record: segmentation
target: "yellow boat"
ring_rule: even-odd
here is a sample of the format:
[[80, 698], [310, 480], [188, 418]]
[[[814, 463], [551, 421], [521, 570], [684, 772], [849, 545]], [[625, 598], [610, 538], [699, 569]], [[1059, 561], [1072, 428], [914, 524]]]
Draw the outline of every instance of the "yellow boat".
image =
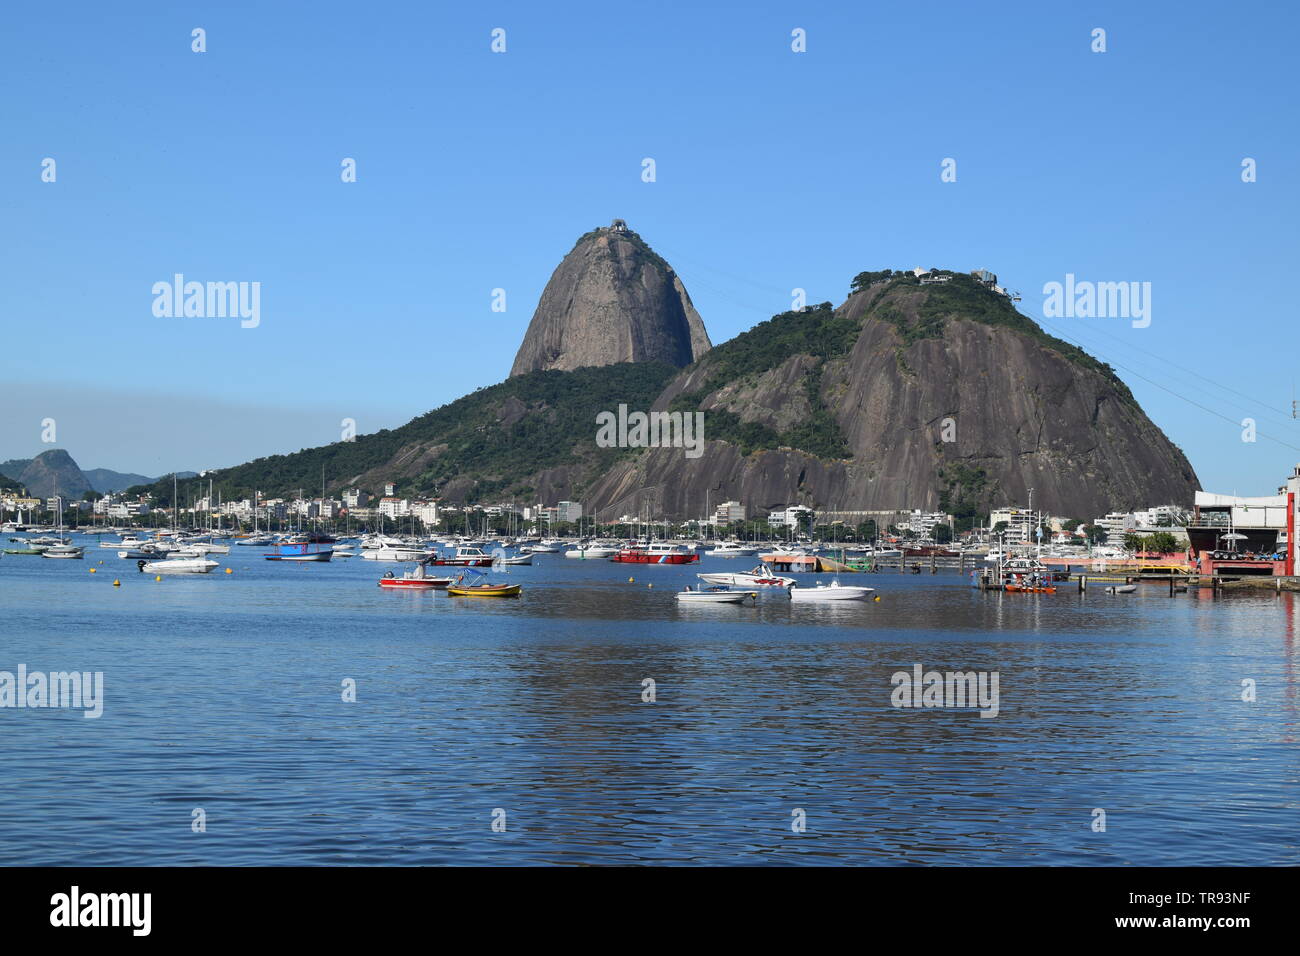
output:
[[504, 585], [484, 584], [472, 585], [452, 584], [445, 589], [448, 595], [476, 597], [503, 597], [518, 596], [521, 591], [521, 585]]

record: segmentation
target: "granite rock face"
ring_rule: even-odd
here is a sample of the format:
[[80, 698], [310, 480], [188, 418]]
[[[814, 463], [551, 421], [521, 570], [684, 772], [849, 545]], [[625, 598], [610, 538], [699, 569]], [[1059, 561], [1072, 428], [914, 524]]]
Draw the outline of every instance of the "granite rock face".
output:
[[[934, 287], [887, 281], [856, 293], [826, 317], [828, 329], [836, 321], [854, 323], [842, 352], [779, 355], [770, 366], [719, 378], [712, 366], [738, 362], [728, 342], [679, 375], [656, 401], [655, 409], [680, 408], [683, 396], [704, 413], [706, 440], [710, 435], [710, 413], [717, 412], [782, 436], [745, 452], [735, 440], [709, 440], [702, 456], [688, 459], [679, 448], [650, 449], [613, 467], [586, 491], [589, 508], [602, 518], [636, 512], [636, 502], [649, 498], [667, 515], [699, 518], [709, 504], [740, 500], [752, 516], [798, 502], [824, 512], [949, 508], [962, 499], [985, 512], [1001, 505], [1025, 505], [1032, 487], [1034, 505], [1054, 515], [1091, 519], [1109, 512], [1169, 503], [1190, 504], [1200, 483], [1186, 457], [1143, 412], [1126, 388], [1102, 363], [1053, 342], [1021, 315], [1018, 329], [1008, 304], [981, 290], [970, 291], [975, 308], [968, 318], [960, 308], [945, 313], [926, 305]], [[836, 432], [844, 451], [836, 456], [810, 455], [792, 439], [817, 411], [820, 405], [823, 432]]]
[[612, 226], [600, 228], [580, 238], [572, 251], [563, 259], [548, 282], [512, 366], [511, 377], [541, 369], [567, 370], [629, 362], [658, 361], [685, 368], [711, 348], [707, 332], [681, 281], [672, 268], [619, 219]]

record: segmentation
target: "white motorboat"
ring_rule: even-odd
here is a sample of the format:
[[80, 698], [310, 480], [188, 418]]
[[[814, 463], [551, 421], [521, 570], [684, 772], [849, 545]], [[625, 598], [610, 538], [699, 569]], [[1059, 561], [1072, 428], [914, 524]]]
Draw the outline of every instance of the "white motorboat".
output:
[[117, 551], [117, 554], [120, 559], [151, 559], [164, 557], [164, 554], [158, 550], [153, 545], [145, 543], [145, 545]]
[[108, 549], [121, 549], [128, 550], [137, 549], [149, 542], [148, 539], [143, 538], [132, 532], [126, 532], [121, 535], [119, 542], [112, 542], [100, 541], [98, 547]]
[[363, 546], [361, 554], [363, 559], [381, 561], [392, 561], [396, 562], [417, 561], [430, 556], [432, 552], [421, 548], [404, 545], [383, 545], [379, 547], [367, 547]]
[[274, 543], [274, 539], [269, 535], [256, 535], [249, 537], [236, 540], [235, 544], [239, 546], [268, 546]]
[[219, 566], [217, 562], [205, 557], [185, 557], [151, 561], [140, 560], [138, 564], [139, 570], [144, 573], [157, 574], [179, 574], [208, 573]]
[[230, 554], [230, 545], [217, 544], [211, 541], [205, 540], [198, 540], [185, 543], [183, 550], [197, 555], [206, 554]]
[[453, 556], [445, 558], [436, 558], [433, 563], [438, 565], [472, 567], [481, 567], [490, 566], [494, 560], [493, 555], [483, 551], [480, 547], [465, 545], [457, 548]]
[[722, 588], [693, 590], [688, 588], [682, 591], [676, 592], [676, 598], [680, 603], [703, 604], [718, 604], [722, 603], [739, 604], [757, 601], [757, 591], [734, 590]]
[[508, 556], [502, 559], [501, 563], [508, 566], [526, 566], [532, 564], [532, 552], [527, 553], [521, 553], [515, 556]]
[[897, 558], [902, 556], [902, 550], [895, 548], [885, 548], [865, 547], [860, 549], [860, 553], [866, 558]]
[[863, 586], [840, 585], [837, 579], [833, 579], [829, 585], [825, 585], [819, 582], [813, 587], [795, 587], [790, 590], [790, 596], [793, 601], [801, 601], [863, 600], [867, 598], [875, 589]]
[[83, 548], [78, 546], [70, 545], [54, 545], [45, 548], [41, 553], [43, 557], [47, 558], [68, 559], [79, 559], [83, 558]]
[[748, 572], [734, 573], [700, 573], [696, 576], [707, 584], [737, 587], [789, 588], [797, 584], [796, 579], [777, 575], [765, 566], [761, 565]]
[[595, 559], [599, 560], [609, 559], [619, 552], [620, 548], [603, 546], [590, 546], [584, 547], [580, 546], [572, 550], [564, 551], [564, 557], [574, 559]]
[[757, 547], [748, 547], [735, 543], [727, 543], [703, 552], [706, 556], [724, 558], [757, 556], [758, 551]]

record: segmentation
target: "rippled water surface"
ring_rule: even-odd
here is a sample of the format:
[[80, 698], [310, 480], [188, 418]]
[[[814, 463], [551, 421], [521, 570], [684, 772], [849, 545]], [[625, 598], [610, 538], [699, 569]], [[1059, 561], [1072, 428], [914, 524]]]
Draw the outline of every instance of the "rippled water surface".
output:
[[[390, 593], [375, 586], [386, 566], [358, 559], [316, 566], [265, 562], [256, 547], [214, 557], [235, 573], [154, 580], [90, 541], [84, 562], [6, 555], [0, 562], [0, 669], [104, 671], [105, 713], [95, 721], [69, 710], [0, 709], [4, 785], [0, 789], [0, 862], [7, 864], [431, 864], [450, 863], [1263, 864], [1300, 863], [1295, 645], [1300, 603], [1293, 594], [1178, 594], [1148, 584], [1132, 595], [1009, 595], [974, 592], [957, 573], [854, 575], [878, 589], [880, 602], [815, 606], [766, 595], [757, 607], [678, 607], [672, 595], [702, 568], [625, 566], [544, 555], [509, 576], [525, 588], [519, 600], [454, 599], [442, 593]], [[991, 720], [970, 711], [892, 708], [890, 675], [920, 663], [925, 669], [998, 671], [1001, 713]], [[745, 570], [744, 560], [703, 559], [703, 569]], [[357, 702], [342, 701], [341, 681], [356, 680]], [[1242, 679], [1255, 680], [1257, 701], [1242, 702]], [[642, 702], [643, 679], [655, 680], [656, 702]], [[205, 811], [207, 832], [191, 831], [194, 809]], [[806, 813], [806, 832], [792, 832], [793, 810]], [[1105, 810], [1106, 832], [1093, 832], [1094, 809]], [[495, 810], [505, 810], [506, 832], [492, 832]]]

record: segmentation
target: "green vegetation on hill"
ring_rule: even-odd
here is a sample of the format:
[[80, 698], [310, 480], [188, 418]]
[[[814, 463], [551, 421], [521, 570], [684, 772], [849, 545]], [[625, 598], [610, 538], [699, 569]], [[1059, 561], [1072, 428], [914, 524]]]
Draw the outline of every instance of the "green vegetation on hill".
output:
[[980, 508], [980, 502], [986, 500], [992, 490], [986, 471], [981, 468], [974, 468], [959, 461], [939, 467], [937, 475], [940, 486], [939, 511], [953, 515], [957, 532], [968, 531], [988, 518], [988, 512]]
[[[693, 411], [709, 394], [729, 384], [751, 383], [761, 374], [775, 368], [794, 355], [807, 354], [824, 361], [847, 354], [861, 330], [861, 322], [838, 316], [828, 301], [801, 311], [782, 313], [715, 347], [700, 360], [706, 370], [705, 383], [694, 391], [677, 396], [669, 408], [673, 411]], [[823, 364], [818, 364], [805, 375], [802, 383], [812, 409], [812, 418], [782, 433], [759, 423], [743, 423], [737, 415], [719, 409], [707, 412], [707, 438], [727, 441], [738, 446], [743, 454], [786, 446], [823, 458], [844, 458], [852, 456], [837, 423], [819, 396]]]
[[647, 264], [653, 264], [666, 273], [673, 274], [674, 270], [659, 254], [655, 252], [639, 234], [631, 230], [612, 234], [606, 226], [588, 232], [579, 237], [575, 244], [575, 248], [603, 233], [629, 241], [636, 250], [632, 258], [637, 272]]
[[[510, 491], [529, 493], [525, 480], [548, 468], [579, 463], [590, 464], [588, 478], [596, 477], [633, 450], [595, 447], [597, 412], [616, 411], [620, 403], [647, 410], [677, 370], [662, 363], [626, 363], [571, 371], [536, 371], [481, 389], [419, 417], [402, 426], [287, 455], [272, 456], [206, 474], [226, 500], [252, 497], [254, 489], [264, 496], [283, 496], [301, 490], [319, 495], [323, 467], [327, 488], [336, 494], [351, 477], [384, 467], [404, 449], [442, 449], [421, 473], [405, 478], [395, 473], [378, 479], [366, 491], [378, 494], [384, 481], [393, 481], [401, 495], [436, 493], [449, 480], [466, 476], [478, 479], [471, 500]], [[171, 503], [171, 478], [131, 489], [132, 493], [151, 493], [162, 506]]]
[[916, 319], [909, 319], [895, 301], [886, 301], [873, 309], [872, 316], [894, 326], [905, 347], [918, 340], [942, 337], [948, 318], [960, 318], [995, 327], [1005, 327], [1029, 337], [1039, 344], [1056, 352], [1078, 366], [1099, 372], [1107, 378], [1123, 398], [1136, 405], [1128, 388], [1116, 375], [1112, 367], [1096, 359], [1079, 347], [1049, 334], [1030, 318], [1019, 312], [1010, 299], [985, 287], [971, 275], [945, 270], [932, 270], [932, 274], [949, 277], [949, 282], [921, 285], [920, 279], [909, 272], [881, 271], [859, 273], [852, 282], [851, 293], [860, 292], [881, 281], [889, 283], [884, 294], [905, 293], [910, 286], [925, 291], [918, 304]]

